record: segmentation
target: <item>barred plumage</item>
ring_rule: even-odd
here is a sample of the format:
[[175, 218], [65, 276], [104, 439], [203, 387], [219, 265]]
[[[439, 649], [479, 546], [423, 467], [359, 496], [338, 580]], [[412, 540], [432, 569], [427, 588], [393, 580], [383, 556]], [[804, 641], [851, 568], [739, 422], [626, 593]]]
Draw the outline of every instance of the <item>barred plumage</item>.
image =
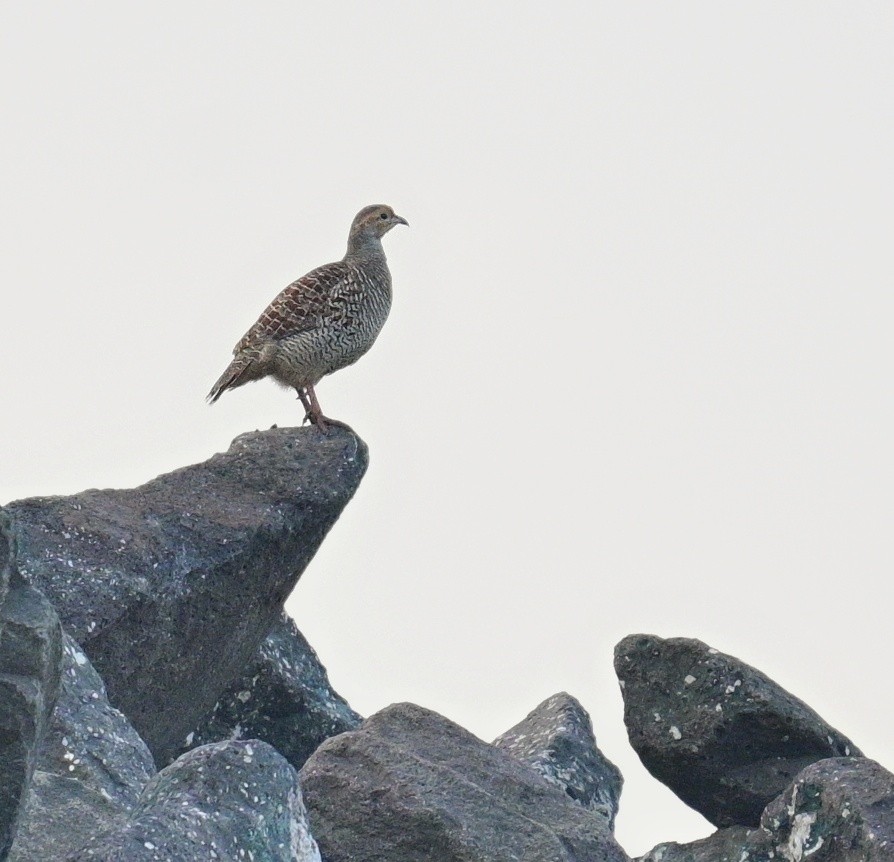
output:
[[352, 222], [347, 251], [342, 260], [319, 267], [287, 286], [273, 301], [235, 347], [233, 360], [212, 388], [207, 398], [212, 404], [227, 390], [269, 376], [282, 384], [296, 389], [306, 410], [306, 417], [323, 429], [333, 421], [323, 416], [313, 388], [322, 377], [357, 361], [373, 344], [387, 318], [391, 303], [391, 279], [380, 238], [396, 224], [408, 224], [388, 206], [374, 205], [362, 209]]

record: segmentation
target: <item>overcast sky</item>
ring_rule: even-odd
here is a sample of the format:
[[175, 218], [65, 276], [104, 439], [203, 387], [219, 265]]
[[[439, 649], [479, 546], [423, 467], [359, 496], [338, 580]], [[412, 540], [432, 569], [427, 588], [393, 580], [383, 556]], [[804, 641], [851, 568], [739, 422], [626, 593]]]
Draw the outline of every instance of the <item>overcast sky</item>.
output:
[[646, 773], [627, 743], [611, 656], [614, 643], [632, 631], [698, 637], [761, 668], [889, 768], [894, 766], [890, 687], [894, 493], [892, 370], [894, 138], [894, 5], [874, 3], [408, 3], [221, 2], [0, 3], [0, 282], [2, 286], [0, 499], [134, 485], [222, 450], [241, 432], [300, 421], [300, 404], [266, 380], [226, 395], [212, 408], [203, 400], [239, 337], [284, 284], [343, 253], [350, 219], [363, 204], [388, 203], [411, 223], [385, 238], [396, 293], [392, 315], [370, 355], [317, 387], [325, 412], [351, 423], [371, 448], [371, 467], [358, 493], [301, 580], [288, 605], [342, 694], [364, 715], [400, 699], [420, 702], [490, 740], [554, 692], [567, 689], [590, 710], [599, 743], [626, 775], [617, 834], [629, 853], [709, 834], [711, 827]]

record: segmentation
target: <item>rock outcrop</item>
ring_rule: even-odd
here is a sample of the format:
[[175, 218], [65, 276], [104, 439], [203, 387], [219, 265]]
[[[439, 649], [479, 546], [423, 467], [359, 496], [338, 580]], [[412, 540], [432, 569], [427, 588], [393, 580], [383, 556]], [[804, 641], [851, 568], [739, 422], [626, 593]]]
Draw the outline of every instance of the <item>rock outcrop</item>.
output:
[[0, 514], [0, 860], [6, 859], [15, 837], [37, 760], [37, 753], [57, 697], [61, 661], [62, 633], [58, 618], [49, 602], [21, 578], [14, 565], [15, 545], [6, 521]]
[[[0, 510], [0, 862], [190, 862], [194, 860], [294, 862], [630, 862], [612, 833], [623, 778], [598, 749], [589, 715], [570, 694], [555, 694], [489, 745], [435, 712], [410, 704], [393, 704], [364, 722], [332, 688], [314, 651], [282, 609], [283, 602], [364, 475], [367, 448], [350, 430], [333, 428], [327, 437], [312, 429], [276, 429], [239, 436], [228, 452], [128, 491], [88, 491], [74, 496], [20, 500]], [[629, 740], [650, 772], [721, 829], [699, 842], [660, 844], [639, 860], [649, 862], [894, 862], [894, 775], [862, 756], [852, 742], [761, 672], [696, 640], [633, 634], [618, 645], [615, 656]]]
[[605, 816], [574, 803], [564, 791], [503, 750], [487, 744], [440, 715], [409, 703], [390, 706], [365, 721], [360, 730], [328, 739], [309, 759], [300, 773], [313, 832], [326, 862], [354, 862], [361, 859], [395, 862], [508, 862], [522, 859], [573, 862], [623, 862], [628, 858], [612, 838]]
[[72, 496], [22, 500], [5, 507], [18, 548], [15, 562], [24, 576], [51, 600], [68, 631], [82, 646], [107, 685], [110, 702], [127, 715], [160, 763], [166, 763], [214, 706], [221, 692], [244, 670], [279, 617], [284, 601], [359, 483], [367, 466], [367, 447], [348, 429], [332, 429], [327, 437], [316, 429], [287, 428], [244, 434], [225, 452], [203, 463], [174, 471], [133, 490], [91, 490]]
[[662, 639], [653, 635], [631, 635], [620, 642], [615, 649], [615, 669], [621, 683], [624, 702], [624, 718], [630, 741], [648, 771], [716, 826], [758, 826], [763, 808], [788, 786], [801, 769], [823, 758], [861, 754], [852, 742], [822, 720], [818, 714], [758, 670], [697, 640], [680, 638]]
[[493, 744], [526, 763], [545, 778], [563, 789], [569, 797], [584, 807], [602, 814], [613, 829], [624, 779], [617, 767], [603, 755], [596, 743], [589, 714], [576, 699], [562, 691], [541, 703], [526, 718], [494, 740]]
[[203, 746], [188, 752], [153, 778], [146, 787], [128, 821], [121, 828], [97, 836], [80, 851], [68, 857], [68, 862], [194, 862], [205, 859], [220, 862], [244, 862], [251, 859], [290, 862], [320, 862], [319, 852], [307, 826], [306, 813], [295, 769], [268, 744], [255, 740], [236, 740]]
[[293, 621], [283, 613], [254, 657], [239, 676], [219, 697], [209, 716], [184, 739], [183, 751], [207, 743], [234, 738], [260, 739], [274, 746], [296, 769], [300, 769], [313, 751], [327, 738], [358, 727], [363, 720], [331, 687], [324, 667]]
[[146, 785], [156, 772], [149, 750], [123, 715], [108, 703], [102, 681], [77, 643], [65, 634], [59, 695], [45, 734], [38, 747], [37, 764], [9, 862], [35, 862], [62, 858], [81, 847], [98, 832], [107, 830], [126, 819]]

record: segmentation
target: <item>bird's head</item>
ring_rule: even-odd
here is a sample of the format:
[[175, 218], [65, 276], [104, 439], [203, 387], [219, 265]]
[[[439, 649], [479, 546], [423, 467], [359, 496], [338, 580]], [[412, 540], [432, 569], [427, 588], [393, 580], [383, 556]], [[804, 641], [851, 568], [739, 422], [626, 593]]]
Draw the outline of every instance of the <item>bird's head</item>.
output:
[[372, 205], [363, 208], [355, 217], [352, 223], [350, 234], [351, 238], [362, 236], [380, 238], [397, 224], [408, 225], [406, 220], [396, 214], [392, 208], [386, 205]]

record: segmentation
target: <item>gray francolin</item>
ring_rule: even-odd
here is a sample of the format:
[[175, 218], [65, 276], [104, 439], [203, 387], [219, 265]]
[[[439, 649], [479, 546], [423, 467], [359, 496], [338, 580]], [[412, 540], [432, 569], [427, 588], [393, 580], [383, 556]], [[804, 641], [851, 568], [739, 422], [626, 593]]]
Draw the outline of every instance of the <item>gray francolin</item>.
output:
[[361, 210], [352, 221], [346, 254], [342, 260], [318, 267], [289, 285], [276, 297], [234, 348], [234, 358], [208, 394], [208, 400], [213, 403], [227, 390], [269, 376], [282, 385], [295, 388], [305, 409], [305, 417], [325, 432], [327, 424], [342, 424], [323, 416], [314, 388], [324, 376], [352, 364], [370, 349], [382, 328], [389, 313], [392, 298], [391, 279], [381, 241], [382, 237], [395, 225], [409, 223], [386, 205], [371, 205]]

